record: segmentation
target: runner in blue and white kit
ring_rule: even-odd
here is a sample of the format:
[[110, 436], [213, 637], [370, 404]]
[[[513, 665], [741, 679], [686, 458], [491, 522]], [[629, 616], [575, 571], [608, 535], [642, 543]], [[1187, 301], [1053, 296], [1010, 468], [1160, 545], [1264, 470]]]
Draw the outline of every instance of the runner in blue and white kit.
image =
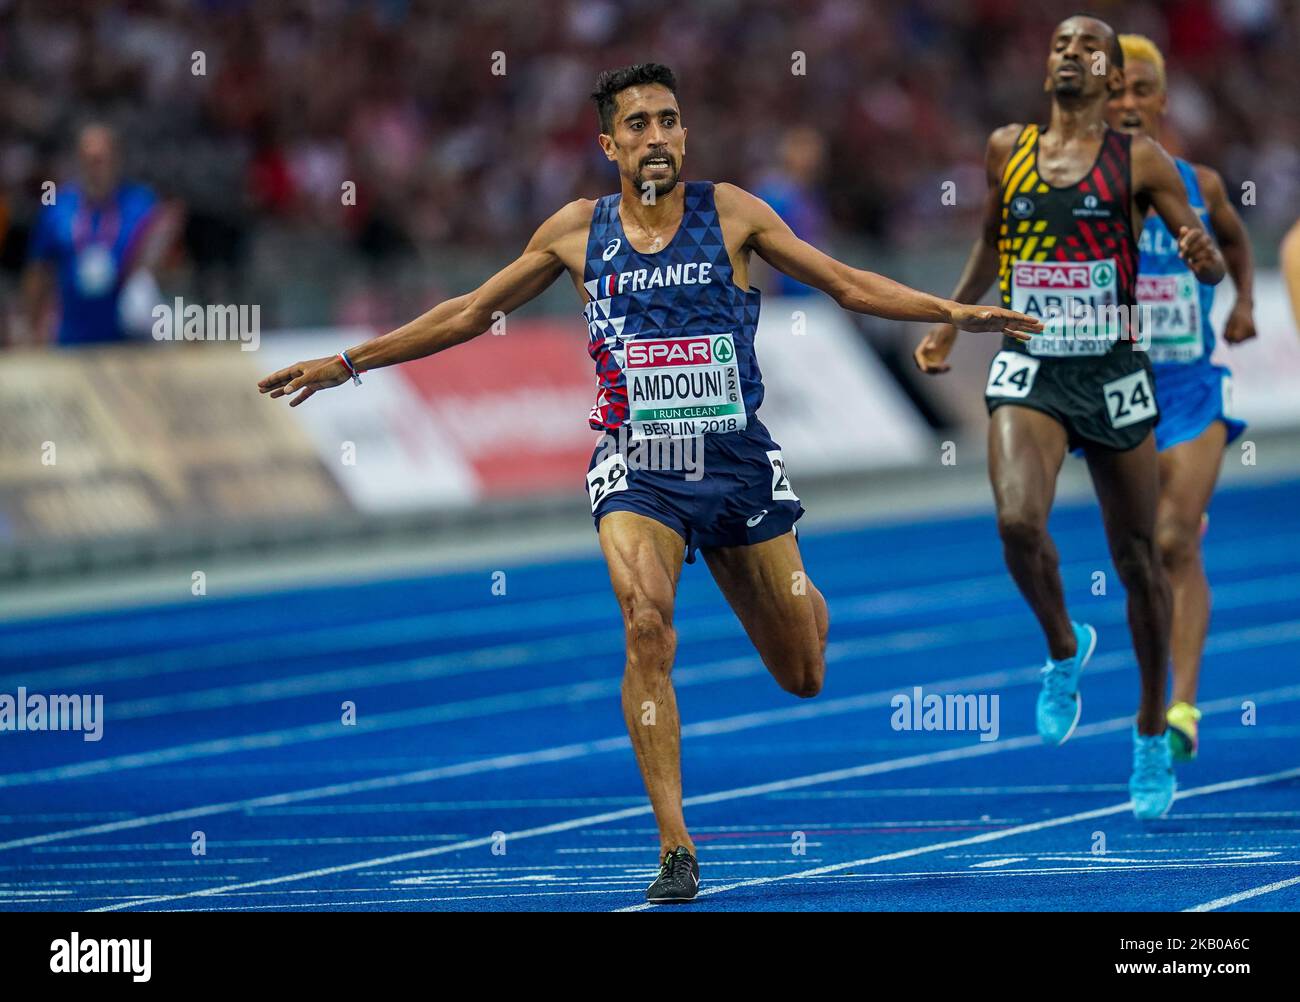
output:
[[604, 155], [620, 170], [620, 193], [571, 203], [543, 224], [520, 257], [478, 289], [436, 307], [405, 326], [331, 358], [300, 362], [261, 380], [260, 389], [274, 397], [297, 393], [291, 405], [376, 367], [426, 356], [468, 340], [539, 294], [567, 271], [582, 300], [599, 392], [589, 422], [602, 433], [586, 477], [588, 497], [624, 623], [627, 649], [622, 695], [624, 716], [661, 835], [660, 871], [646, 896], [654, 904], [692, 900], [699, 885], [698, 865], [683, 815], [679, 749], [680, 727], [670, 675], [676, 646], [673, 616], [676, 585], [684, 561], [699, 550], [770, 672], [785, 690], [802, 697], [816, 696], [822, 685], [828, 616], [825, 600], [806, 576], [792, 526], [803, 510], [786, 474], [781, 451], [757, 417], [763, 389], [754, 349], [760, 299], [747, 280], [752, 252], [780, 271], [830, 295], [845, 309], [901, 320], [931, 320], [1028, 340], [1042, 323], [1005, 308], [958, 305], [838, 262], [798, 238], [767, 204], [734, 185], [679, 181], [686, 140], [670, 68], [645, 63], [601, 74], [595, 94]]
[[[1171, 585], [1173, 604], [1171, 643], [1174, 683], [1166, 718], [1174, 760], [1188, 761], [1197, 754], [1199, 710], [1195, 706], [1200, 663], [1210, 615], [1210, 593], [1201, 558], [1201, 535], [1226, 446], [1240, 436], [1246, 425], [1233, 414], [1231, 373], [1211, 360], [1217, 340], [1209, 319], [1215, 288], [1199, 283], [1177, 254], [1177, 242], [1157, 215], [1148, 214], [1139, 242], [1138, 304], [1149, 309], [1150, 345], [1160, 419], [1155, 431], [1160, 455], [1161, 492], [1157, 518], [1157, 540]], [[1256, 336], [1252, 312], [1253, 264], [1250, 244], [1240, 217], [1229, 202], [1221, 178], [1213, 169], [1175, 158], [1191, 203], [1208, 231], [1217, 238], [1238, 296], [1224, 331], [1224, 341], [1233, 345]], [[1125, 87], [1108, 104], [1108, 120], [1112, 128], [1157, 139], [1167, 99], [1163, 56], [1151, 40], [1135, 35], [1120, 36], [1125, 62]]]

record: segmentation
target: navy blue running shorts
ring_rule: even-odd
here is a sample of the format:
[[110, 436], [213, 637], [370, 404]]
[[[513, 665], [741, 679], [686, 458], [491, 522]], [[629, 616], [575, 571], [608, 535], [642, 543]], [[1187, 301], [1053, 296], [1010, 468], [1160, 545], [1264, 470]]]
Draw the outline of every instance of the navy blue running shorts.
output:
[[681, 439], [632, 440], [626, 428], [608, 432], [598, 440], [588, 467], [587, 486], [595, 526], [611, 511], [630, 511], [653, 519], [676, 531], [686, 543], [686, 562], [693, 563], [696, 549], [756, 544], [789, 532], [804, 512], [787, 475], [781, 450], [757, 417], [750, 416], [746, 430]]

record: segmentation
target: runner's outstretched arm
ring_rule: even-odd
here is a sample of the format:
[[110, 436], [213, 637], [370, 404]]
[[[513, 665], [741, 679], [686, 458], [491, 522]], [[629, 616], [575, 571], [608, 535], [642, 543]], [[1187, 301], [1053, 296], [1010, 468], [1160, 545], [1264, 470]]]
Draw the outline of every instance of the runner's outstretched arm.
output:
[[747, 244], [772, 266], [793, 278], [828, 293], [841, 308], [888, 319], [952, 323], [965, 330], [1005, 333], [1025, 342], [1043, 328], [1040, 320], [998, 307], [964, 305], [914, 289], [877, 274], [854, 268], [835, 259], [799, 238], [766, 202], [730, 184], [718, 184], [719, 195], [749, 233]]
[[1171, 234], [1176, 235], [1180, 256], [1201, 283], [1212, 285], [1219, 284], [1226, 272], [1224, 260], [1215, 242], [1202, 226], [1199, 218], [1190, 205], [1186, 187], [1172, 158], [1158, 143], [1146, 136], [1134, 136], [1131, 143], [1133, 183], [1138, 192], [1145, 194]]
[[[497, 314], [508, 314], [545, 291], [565, 270], [556, 247], [579, 226], [586, 227], [590, 214], [581, 201], [571, 203], [543, 223], [519, 257], [472, 292], [444, 302], [401, 327], [347, 350], [349, 359], [359, 372], [396, 364], [431, 355], [470, 340], [489, 328]], [[259, 381], [259, 391], [274, 398], [300, 392], [290, 402], [290, 406], [298, 406], [318, 390], [337, 386], [351, 378], [347, 367], [338, 355], [294, 363]]]

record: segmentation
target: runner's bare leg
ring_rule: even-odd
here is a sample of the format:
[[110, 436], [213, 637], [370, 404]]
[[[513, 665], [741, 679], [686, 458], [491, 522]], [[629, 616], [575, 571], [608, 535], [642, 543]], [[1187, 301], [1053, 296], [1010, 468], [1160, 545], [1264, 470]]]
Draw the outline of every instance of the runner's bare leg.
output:
[[824, 597], [808, 578], [793, 532], [751, 545], [701, 550], [714, 578], [745, 629], [768, 670], [784, 690], [805, 698], [819, 694], [825, 674], [824, 655], [830, 619]]
[[992, 413], [989, 431], [989, 474], [996, 502], [999, 533], [1002, 539], [1006, 566], [1038, 620], [1047, 641], [1050, 656], [1054, 661], [1075, 656], [1077, 646], [1066, 606], [1060, 574], [1058, 552], [1048, 530], [1048, 518], [1055, 498], [1056, 483], [1068, 446], [1066, 430], [1052, 417], [1031, 408], [1003, 404]]
[[1171, 646], [1174, 680], [1171, 702], [1195, 704], [1202, 652], [1208, 629], [1211, 607], [1211, 593], [1203, 567], [1201, 547], [1202, 521], [1217, 482], [1228, 433], [1222, 421], [1216, 421], [1199, 436], [1160, 453], [1161, 492], [1157, 514], [1156, 539], [1172, 592]]
[[1149, 736], [1165, 733], [1165, 695], [1169, 657], [1171, 601], [1169, 587], [1155, 542], [1156, 511], [1160, 492], [1158, 457], [1152, 432], [1139, 446], [1125, 452], [1095, 447], [1084, 448], [1102, 513], [1113, 562], [1127, 592], [1128, 620], [1140, 673], [1141, 694], [1137, 720], [1138, 733]]
[[622, 688], [622, 705], [627, 728], [660, 833], [661, 854], [681, 845], [694, 855], [696, 850], [684, 823], [680, 761], [680, 721], [670, 677], [676, 649], [676, 636], [673, 624], [674, 600], [685, 551], [684, 540], [674, 530], [646, 516], [617, 510], [601, 518], [598, 535], [609, 570], [611, 582], [623, 616], [626, 638], [626, 660]]

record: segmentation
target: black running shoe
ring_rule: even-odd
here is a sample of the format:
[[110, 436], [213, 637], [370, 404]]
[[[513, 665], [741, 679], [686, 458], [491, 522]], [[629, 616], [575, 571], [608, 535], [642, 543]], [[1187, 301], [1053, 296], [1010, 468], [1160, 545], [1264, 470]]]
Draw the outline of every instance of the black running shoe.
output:
[[696, 859], [686, 847], [680, 845], [664, 856], [658, 876], [646, 891], [646, 901], [655, 904], [682, 903], [692, 901], [697, 893], [700, 881], [698, 864]]

